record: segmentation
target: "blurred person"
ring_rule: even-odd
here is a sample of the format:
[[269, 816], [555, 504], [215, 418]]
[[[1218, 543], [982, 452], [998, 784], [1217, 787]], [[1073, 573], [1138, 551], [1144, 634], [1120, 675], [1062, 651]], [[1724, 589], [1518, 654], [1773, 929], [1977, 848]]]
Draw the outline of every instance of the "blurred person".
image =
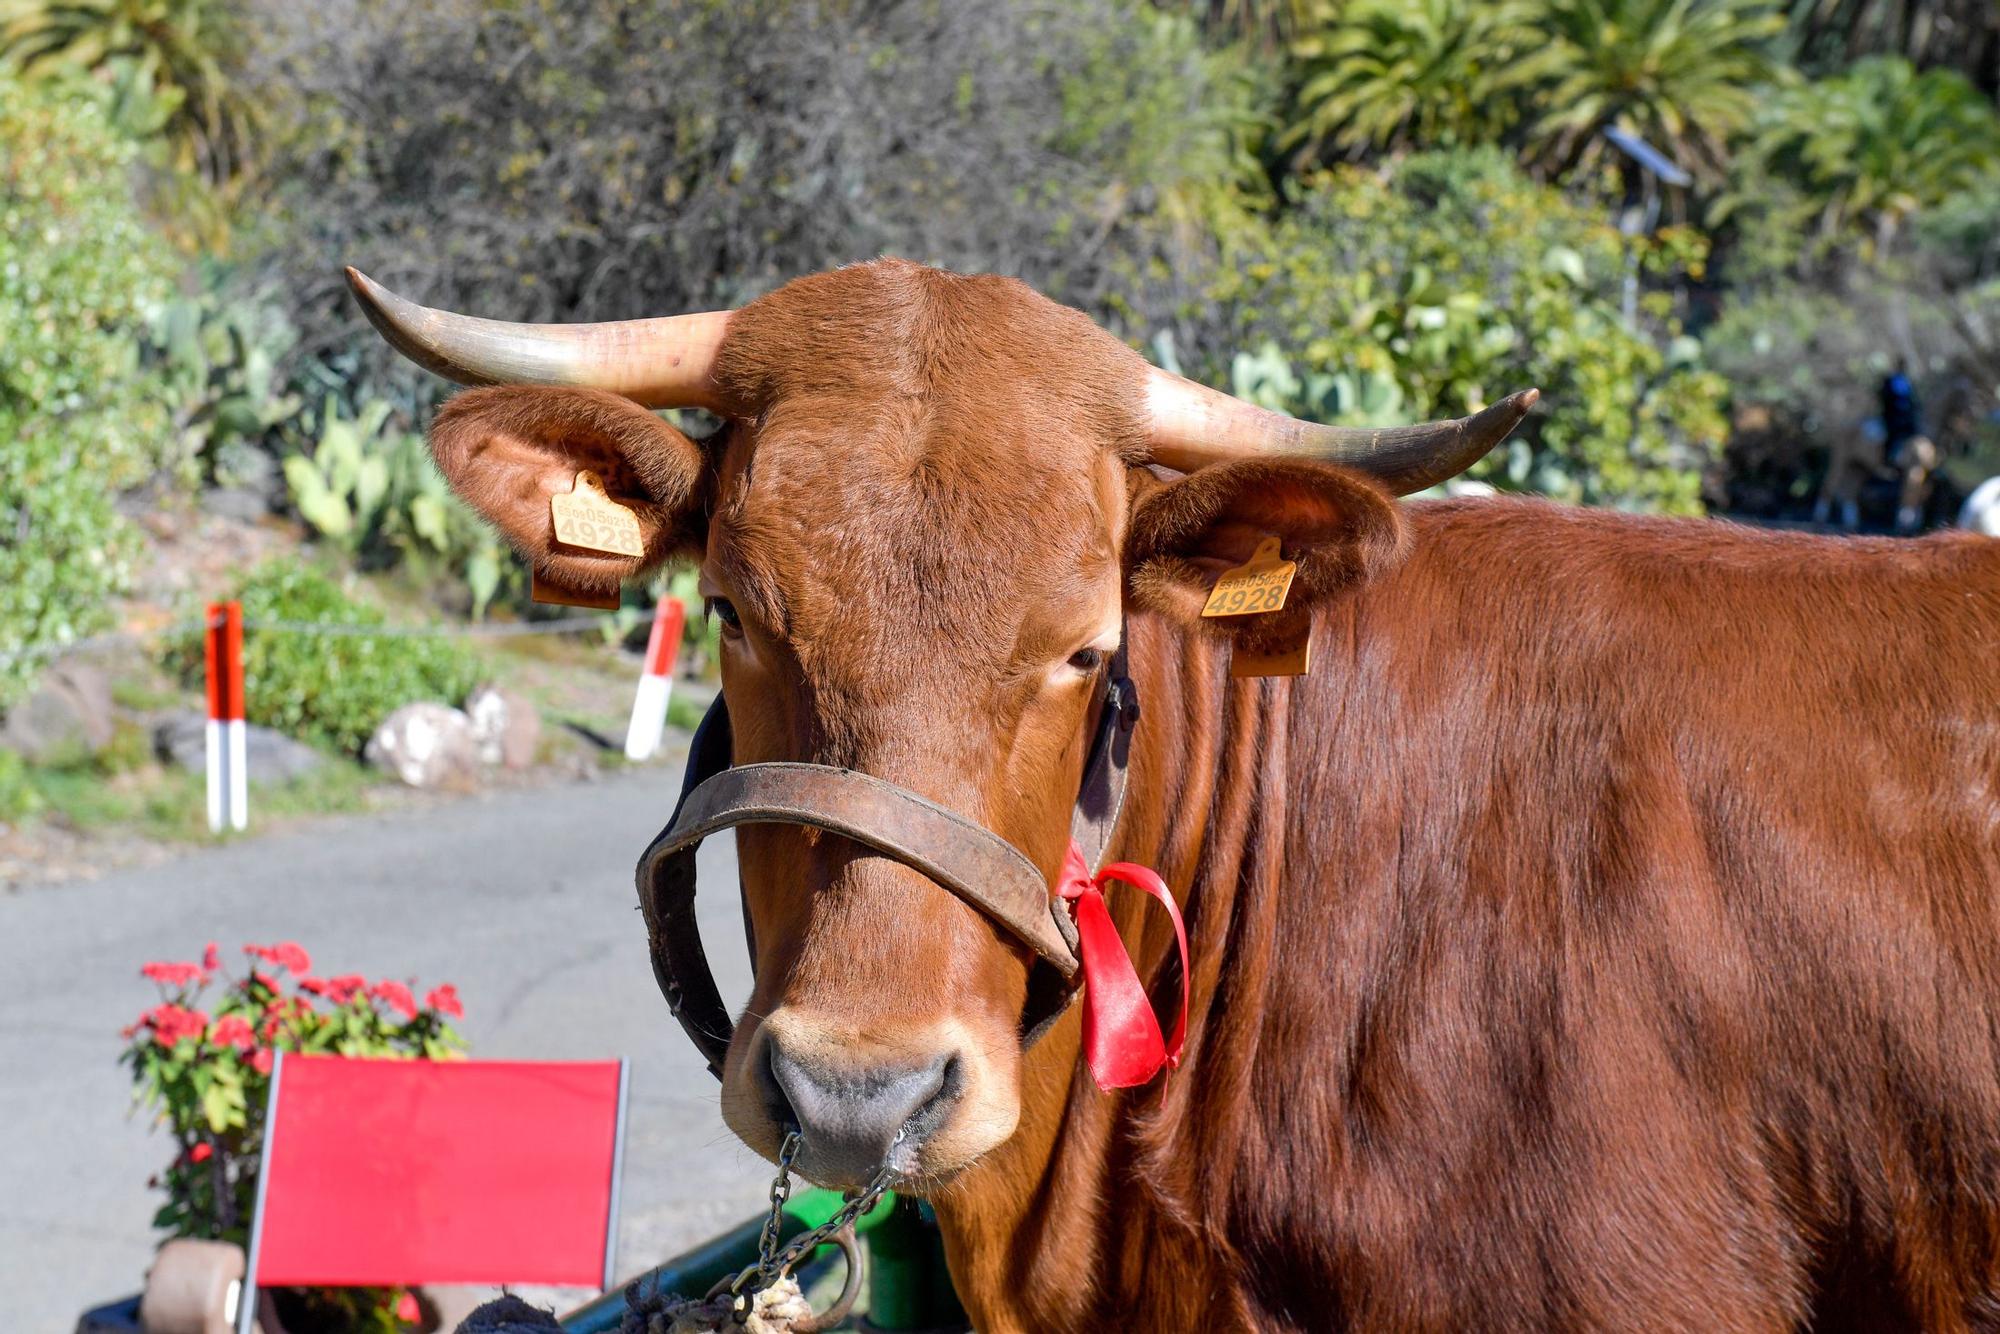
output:
[[1920, 407], [1905, 359], [1899, 359], [1893, 371], [1881, 382], [1880, 390], [1882, 431], [1887, 463], [1901, 474], [1902, 484], [1894, 527], [1899, 534], [1917, 531], [1929, 492], [1931, 474], [1938, 462], [1936, 445], [1924, 434]]
[[1815, 523], [1827, 523], [1837, 510], [1839, 526], [1851, 530], [1860, 527], [1860, 502], [1864, 485], [1873, 478], [1893, 475], [1901, 478], [1894, 529], [1900, 533], [1915, 532], [1921, 523], [1938, 457], [1936, 446], [1923, 432], [1921, 409], [1905, 360], [1900, 359], [1878, 386], [1880, 413], [1835, 439], [1813, 516]]
[[1838, 526], [1850, 530], [1858, 529], [1860, 520], [1859, 500], [1864, 483], [1881, 472], [1884, 461], [1884, 431], [1880, 418], [1868, 418], [1856, 424], [1854, 428], [1836, 435], [1830, 448], [1827, 468], [1813, 513], [1813, 522], [1827, 524], [1838, 511]]

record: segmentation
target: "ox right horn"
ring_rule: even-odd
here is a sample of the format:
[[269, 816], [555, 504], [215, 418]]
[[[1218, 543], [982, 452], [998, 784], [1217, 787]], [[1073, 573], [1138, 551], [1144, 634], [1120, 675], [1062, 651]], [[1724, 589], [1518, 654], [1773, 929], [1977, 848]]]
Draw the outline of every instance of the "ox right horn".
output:
[[1466, 418], [1396, 428], [1370, 429], [1314, 424], [1273, 412], [1157, 368], [1149, 368], [1147, 398], [1152, 460], [1187, 473], [1218, 462], [1287, 453], [1342, 465], [1373, 476], [1398, 496], [1424, 490], [1464, 471], [1503, 440], [1540, 398], [1537, 388], [1518, 392]]
[[650, 408], [699, 407], [723, 414], [732, 411], [713, 382], [714, 362], [733, 312], [723, 311], [593, 324], [536, 324], [495, 321], [424, 307], [401, 297], [349, 266], [346, 279], [372, 324], [398, 351], [427, 370], [466, 385], [513, 383], [557, 385], [608, 390]]

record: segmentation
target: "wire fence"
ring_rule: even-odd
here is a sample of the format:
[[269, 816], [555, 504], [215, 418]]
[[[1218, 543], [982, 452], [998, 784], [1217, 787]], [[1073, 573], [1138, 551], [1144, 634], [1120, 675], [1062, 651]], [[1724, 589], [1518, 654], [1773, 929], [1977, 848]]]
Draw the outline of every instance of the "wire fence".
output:
[[[570, 616], [535, 622], [466, 623], [426, 626], [362, 625], [255, 618], [243, 619], [242, 630], [337, 637], [503, 639], [530, 636], [583, 633], [592, 630], [613, 630], [622, 635], [644, 620], [641, 612], [620, 610], [584, 616]], [[21, 650], [0, 650], [0, 669], [57, 657], [153, 643], [169, 637], [196, 634], [209, 627], [206, 619], [196, 616], [148, 630], [107, 632], [59, 643], [48, 643]]]

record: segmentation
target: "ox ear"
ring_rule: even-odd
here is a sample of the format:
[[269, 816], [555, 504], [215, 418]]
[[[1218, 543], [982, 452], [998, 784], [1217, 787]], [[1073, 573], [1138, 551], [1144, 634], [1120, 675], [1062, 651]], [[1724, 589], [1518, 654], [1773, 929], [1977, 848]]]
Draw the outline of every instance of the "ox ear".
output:
[[[598, 390], [505, 385], [469, 390], [451, 399], [437, 414], [430, 432], [431, 448], [440, 470], [455, 492], [493, 523], [540, 575], [580, 591], [616, 595], [620, 583], [677, 556], [699, 553], [711, 472], [702, 447], [646, 409], [621, 396]], [[589, 551], [556, 541], [549, 498], [571, 491], [582, 468], [597, 472], [607, 494], [635, 511], [644, 555], [633, 557]]]
[[[1255, 459], [1216, 464], [1179, 479], [1146, 487], [1134, 496], [1124, 562], [1133, 602], [1259, 650], [1283, 641], [1302, 630], [1313, 609], [1396, 566], [1407, 547], [1407, 529], [1396, 502], [1372, 481], [1339, 466], [1302, 459]], [[1298, 566], [1283, 609], [1275, 613], [1203, 620], [1199, 613], [1220, 574], [1249, 560], [1266, 536], [1278, 537], [1282, 556]]]

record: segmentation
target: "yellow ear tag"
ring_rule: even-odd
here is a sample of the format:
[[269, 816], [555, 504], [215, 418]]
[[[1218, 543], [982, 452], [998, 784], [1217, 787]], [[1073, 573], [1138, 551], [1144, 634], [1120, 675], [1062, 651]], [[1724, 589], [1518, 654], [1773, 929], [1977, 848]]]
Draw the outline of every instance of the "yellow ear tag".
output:
[[1268, 536], [1261, 542], [1248, 562], [1225, 572], [1216, 582], [1201, 613], [1204, 619], [1275, 612], [1282, 609], [1297, 567], [1295, 562], [1279, 559], [1280, 543], [1276, 536]]
[[572, 492], [550, 496], [551, 513], [557, 541], [569, 546], [605, 553], [634, 557], [644, 556], [644, 547], [637, 518], [631, 509], [610, 499], [604, 492], [602, 481], [594, 471], [586, 469], [577, 472]]

